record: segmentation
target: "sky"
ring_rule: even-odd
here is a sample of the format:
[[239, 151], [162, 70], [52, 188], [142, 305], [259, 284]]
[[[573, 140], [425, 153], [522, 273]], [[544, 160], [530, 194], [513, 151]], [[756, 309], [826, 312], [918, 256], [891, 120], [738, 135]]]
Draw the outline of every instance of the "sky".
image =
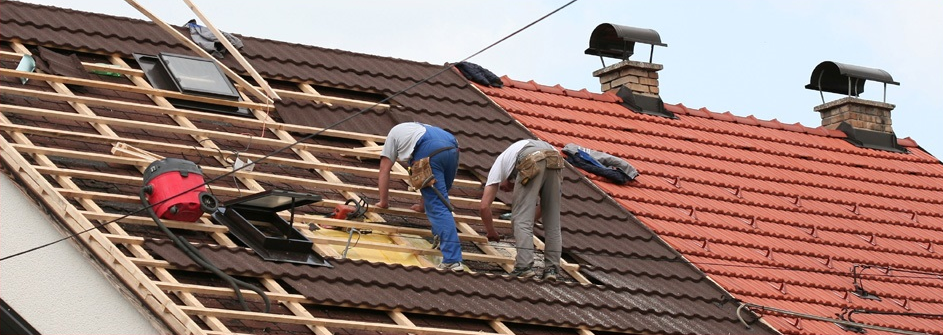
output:
[[[943, 156], [943, 70], [943, 0], [672, 0], [650, 1], [622, 0], [580, 0], [470, 60], [501, 76], [506, 75], [512, 79], [600, 92], [600, 83], [591, 73], [603, 67], [599, 57], [584, 54], [594, 27], [606, 23], [657, 30], [667, 47], [654, 47], [653, 62], [664, 65], [659, 80], [662, 99], [668, 103], [764, 119], [815, 127], [821, 125], [821, 116], [812, 109], [823, 102], [818, 92], [806, 89], [813, 68], [824, 60], [886, 70], [901, 86], [887, 85], [886, 102], [896, 105], [892, 113], [893, 129], [899, 138], [910, 137], [936, 158]], [[347, 0], [339, 1], [265, 0], [191, 0], [218, 29], [243, 35], [437, 64], [458, 62], [565, 4], [570, 0], [450, 0]], [[141, 13], [122, 0], [25, 0], [36, 3], [147, 20]], [[181, 25], [196, 16], [182, 0], [137, 0], [166, 23]], [[861, 99], [884, 101], [883, 83], [868, 81]], [[650, 46], [638, 43], [632, 60], [648, 61]], [[843, 96], [825, 92], [826, 103]], [[605, 66], [618, 61], [606, 59]]]

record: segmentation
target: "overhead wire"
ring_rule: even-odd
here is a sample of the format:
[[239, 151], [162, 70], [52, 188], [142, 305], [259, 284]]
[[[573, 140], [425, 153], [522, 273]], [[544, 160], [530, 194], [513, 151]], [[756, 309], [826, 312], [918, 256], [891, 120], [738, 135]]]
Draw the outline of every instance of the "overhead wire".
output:
[[[260, 163], [275, 155], [313, 138], [370, 110], [426, 82], [454, 68], [455, 64], [464, 62], [488, 50], [538, 23], [576, 2], [578, 0], [571, 0], [561, 6], [506, 36], [457, 62], [448, 64], [438, 71], [420, 80], [369, 106], [363, 108], [359, 111], [341, 119], [315, 132], [305, 136], [288, 145], [275, 150], [259, 158], [255, 163]], [[104, 226], [113, 223], [161, 204], [174, 198], [205, 186], [234, 174], [250, 166], [249, 163], [214, 178], [205, 181], [201, 184], [194, 186], [175, 195], [170, 196], [159, 202], [148, 205], [114, 219], [71, 234], [51, 242], [0, 258], [3, 261], [41, 249], [69, 239]]]

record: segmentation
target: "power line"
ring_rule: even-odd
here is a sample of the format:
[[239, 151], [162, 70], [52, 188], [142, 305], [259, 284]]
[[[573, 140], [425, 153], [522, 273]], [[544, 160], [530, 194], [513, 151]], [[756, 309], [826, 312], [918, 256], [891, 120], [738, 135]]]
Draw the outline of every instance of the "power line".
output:
[[[290, 144], [276, 150], [259, 158], [255, 163], [260, 163], [271, 157], [319, 135], [368, 111], [432, 79], [453, 68], [458, 63], [464, 62], [486, 51], [563, 9], [576, 2], [578, 0], [571, 0], [565, 4], [497, 41], [455, 63], [451, 63], [429, 76], [363, 109], [331, 124], [316, 132], [301, 138]], [[0, 258], [0, 262], [6, 260], [44, 248], [75, 237], [79, 235], [126, 218], [131, 215], [136, 214], [174, 198], [207, 185], [234, 174], [250, 166], [249, 163], [191, 188], [183, 191], [164, 200], [138, 209], [113, 220], [93, 226], [89, 228], [48, 243], [33, 248]]]

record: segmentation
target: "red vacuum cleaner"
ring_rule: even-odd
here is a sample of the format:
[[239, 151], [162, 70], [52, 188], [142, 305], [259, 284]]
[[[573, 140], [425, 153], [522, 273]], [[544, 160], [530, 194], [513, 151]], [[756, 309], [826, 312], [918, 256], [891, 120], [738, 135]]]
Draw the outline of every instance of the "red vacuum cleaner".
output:
[[167, 158], [151, 163], [144, 172], [144, 191], [147, 195], [149, 203], [153, 205], [153, 211], [160, 218], [181, 221], [196, 222], [205, 213], [212, 213], [218, 208], [218, 201], [214, 196], [206, 191], [202, 171], [195, 163], [185, 160], [174, 158]]

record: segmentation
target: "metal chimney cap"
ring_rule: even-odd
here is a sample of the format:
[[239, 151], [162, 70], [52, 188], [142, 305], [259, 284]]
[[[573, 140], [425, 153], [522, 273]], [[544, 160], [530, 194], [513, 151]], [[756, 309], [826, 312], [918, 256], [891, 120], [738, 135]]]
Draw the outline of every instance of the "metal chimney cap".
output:
[[626, 60], [634, 53], [634, 46], [635, 42], [651, 44], [653, 49], [655, 45], [667, 47], [667, 44], [661, 42], [660, 36], [656, 30], [624, 26], [607, 23], [604, 23], [597, 26], [592, 33], [590, 38], [589, 47], [584, 53], [590, 55], [597, 55], [601, 57], [608, 57]]
[[847, 94], [850, 96], [857, 96], [864, 91], [864, 84], [866, 80], [881, 82], [885, 84], [901, 85], [899, 82], [895, 82], [890, 74], [884, 70], [840, 63], [829, 61], [824, 61], [816, 66], [811, 74], [810, 83], [804, 87], [811, 90], [823, 91], [840, 94]]

